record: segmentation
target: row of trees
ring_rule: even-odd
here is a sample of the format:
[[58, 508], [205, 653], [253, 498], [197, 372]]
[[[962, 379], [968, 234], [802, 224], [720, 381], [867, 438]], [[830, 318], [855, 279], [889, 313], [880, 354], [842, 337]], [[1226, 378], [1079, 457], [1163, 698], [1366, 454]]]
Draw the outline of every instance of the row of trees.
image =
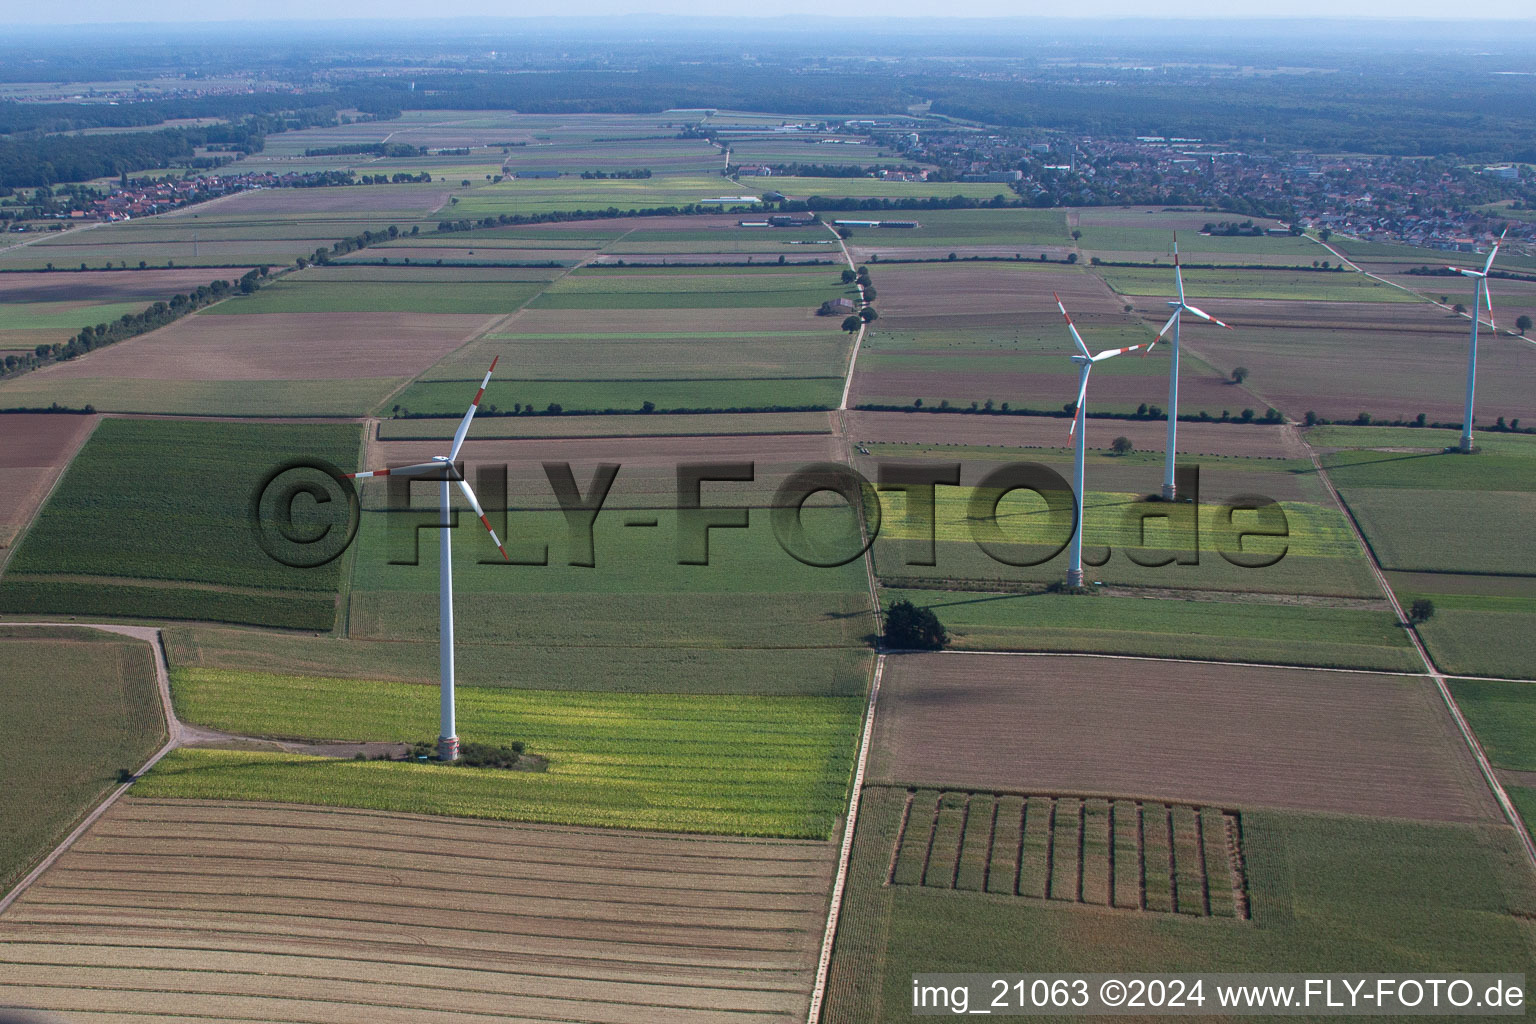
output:
[[54, 362], [72, 359], [92, 351], [165, 326], [186, 315], [238, 292], [248, 294], [256, 290], [261, 280], [269, 274], [266, 266], [249, 271], [233, 284], [227, 280], [217, 279], [188, 293], [177, 294], [167, 301], [157, 301], [140, 313], [125, 314], [116, 321], [83, 327], [78, 334], [62, 344], [40, 344], [30, 353], [7, 355], [0, 365], [0, 376], [19, 374]]

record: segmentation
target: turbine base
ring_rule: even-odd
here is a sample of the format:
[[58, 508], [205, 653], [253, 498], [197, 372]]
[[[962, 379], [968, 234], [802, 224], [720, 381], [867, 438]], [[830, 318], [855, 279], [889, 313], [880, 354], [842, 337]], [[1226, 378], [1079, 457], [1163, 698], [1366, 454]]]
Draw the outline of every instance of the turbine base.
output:
[[1083, 572], [1080, 568], [1075, 570], [1067, 570], [1066, 586], [1074, 588], [1081, 588], [1083, 585]]
[[457, 761], [459, 754], [459, 740], [457, 736], [444, 738], [440, 736], [438, 743], [439, 760], [443, 762]]
[[1161, 497], [1163, 501], [1172, 501], [1176, 500], [1176, 485], [1170, 484], [1164, 484], [1161, 489]]

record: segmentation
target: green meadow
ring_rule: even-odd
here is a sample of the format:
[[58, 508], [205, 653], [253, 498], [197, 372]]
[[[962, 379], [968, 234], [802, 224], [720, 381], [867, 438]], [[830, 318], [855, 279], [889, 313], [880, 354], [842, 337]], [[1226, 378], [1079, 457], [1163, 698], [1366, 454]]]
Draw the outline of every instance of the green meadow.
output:
[[1536, 969], [1531, 914], [1536, 907], [1536, 889], [1512, 833], [1504, 826], [1430, 823], [1314, 814], [1247, 811], [1242, 814], [1244, 851], [1252, 904], [1252, 920], [1192, 919], [1174, 914], [1105, 912], [1049, 901], [885, 883], [906, 794], [878, 787], [866, 793], [828, 989], [828, 1024], [893, 1024], [910, 1020], [912, 975], [918, 972], [1066, 971], [1126, 974], [1200, 971], [1267, 972], [1286, 971], [1432, 972], [1454, 963], [1458, 970], [1531, 974]]
[[7, 758], [0, 766], [0, 892], [5, 892], [118, 783], [118, 769], [137, 770], [166, 738], [150, 646], [140, 641], [89, 629], [0, 628], [0, 698], [6, 709], [0, 734], [12, 750], [28, 750], [28, 756]]
[[933, 610], [951, 634], [956, 649], [1115, 654], [1411, 672], [1419, 666], [1412, 650], [1389, 610], [1237, 601], [1186, 600], [1043, 593], [1014, 594], [956, 590], [882, 589], [885, 602], [904, 599]]
[[[503, 744], [519, 741], [548, 764], [545, 771], [499, 771], [430, 764], [366, 762], [272, 754], [188, 749], [175, 752], [135, 788], [143, 796], [269, 800], [513, 820], [696, 832], [829, 838], [844, 806], [863, 707], [861, 698], [581, 693], [463, 687], [458, 691], [459, 733], [467, 741]], [[193, 722], [245, 734], [326, 739], [428, 740], [436, 735], [438, 696], [436, 687], [387, 682], [211, 670], [177, 670], [172, 684], [179, 716]]]

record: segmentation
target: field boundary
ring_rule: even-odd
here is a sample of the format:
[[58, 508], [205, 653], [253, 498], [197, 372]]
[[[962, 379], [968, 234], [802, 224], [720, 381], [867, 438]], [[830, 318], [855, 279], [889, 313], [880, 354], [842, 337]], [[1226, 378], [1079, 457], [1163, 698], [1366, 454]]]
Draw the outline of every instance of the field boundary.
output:
[[[851, 350], [838, 411], [845, 411], [848, 407], [848, 402], [858, 357], [868, 326], [868, 320], [861, 324]], [[856, 270], [856, 265], [847, 247], [846, 242], [831, 224], [826, 227], [837, 237], [840, 248], [849, 270]], [[862, 284], [856, 284], [862, 304], [864, 295], [864, 288]]]
[[135, 780], [182, 743], [183, 727], [175, 714], [171, 699], [167, 663], [160, 630], [154, 627], [77, 623], [28, 623], [0, 622], [0, 626], [42, 626], [96, 629], [147, 642], [151, 648], [155, 667], [156, 683], [167, 734], [166, 742], [134, 773], [134, 777], [120, 784], [83, 818], [73, 830], [6, 894], [0, 898], [1, 915], [88, 830], [132, 785]]
[[[1445, 677], [1434, 663], [1423, 644], [1415, 627], [1407, 624], [1405, 632], [1431, 678], [1507, 821], [1512, 827], [1531, 866], [1536, 869], [1536, 845], [1524, 820], [1505, 789], [1484, 750], [1451, 692]], [[1408, 619], [1352, 512], [1337, 491], [1315, 451], [1308, 445], [1308, 452], [1319, 479], [1344, 515], [1357, 542], [1364, 553], [1374, 577], [1390, 603], [1400, 623], [1407, 623]]]
[[[807, 1015], [807, 1024], [819, 1024], [850, 864], [853, 844], [872, 739], [879, 690], [885, 666], [885, 652], [879, 649], [877, 639], [877, 650], [858, 755], [855, 765], [847, 814], [816, 973]], [[881, 606], [865, 518], [861, 512], [858, 519], [862, 539], [866, 545], [863, 559], [877, 632], [881, 631]], [[848, 464], [852, 464], [851, 442], [848, 437], [846, 412], [841, 408], [836, 414]]]

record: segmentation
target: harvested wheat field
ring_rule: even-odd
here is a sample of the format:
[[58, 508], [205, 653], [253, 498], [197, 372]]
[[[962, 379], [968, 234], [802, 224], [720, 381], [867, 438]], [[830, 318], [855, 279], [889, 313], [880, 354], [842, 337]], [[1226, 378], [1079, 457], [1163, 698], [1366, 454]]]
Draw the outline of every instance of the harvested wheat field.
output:
[[1421, 677], [1068, 656], [942, 655], [902, 655], [888, 660], [875, 728], [870, 780], [876, 782], [1183, 801], [1194, 804], [1301, 809], [1429, 820], [1497, 821], [1496, 805], [1430, 680]]
[[48, 491], [99, 420], [96, 415], [52, 414], [7, 414], [0, 417], [0, 549], [8, 548], [14, 538], [31, 520]]
[[192, 316], [150, 333], [35, 372], [27, 378], [29, 384], [48, 380], [120, 378], [152, 380], [317, 380], [408, 377], [424, 370], [447, 353], [490, 327], [499, 318], [482, 314], [445, 314], [318, 312], [227, 316]]
[[[1012, 325], [1024, 322], [1019, 314], [1037, 314], [1061, 322], [1052, 294], [1057, 292], [1074, 316], [1120, 313], [1125, 300], [1113, 294], [1100, 280], [1084, 271], [1005, 263], [953, 263], [869, 267], [878, 292], [878, 303], [882, 318], [890, 318], [895, 326], [908, 327], [929, 326], [921, 321], [944, 317], [1006, 314], [1000, 322]], [[932, 326], [945, 326], [943, 319]]]
[[695, 1024], [804, 1019], [836, 851], [829, 843], [685, 836], [521, 825], [322, 808], [129, 799], [114, 808], [0, 918], [0, 1004], [58, 1011], [78, 1020], [182, 1019], [340, 1024], [432, 1024], [477, 1020]]
[[[850, 411], [848, 417], [850, 438], [861, 443], [885, 442], [894, 443], [1069, 448], [1069, 416], [1053, 417]], [[1271, 425], [1179, 422], [1178, 447], [1181, 453], [1273, 458], [1303, 458], [1306, 453], [1294, 431]], [[1108, 449], [1115, 436], [1126, 435], [1138, 450], [1162, 450], [1166, 435], [1166, 420], [1102, 420], [1089, 416], [1087, 442], [1090, 447]]]

